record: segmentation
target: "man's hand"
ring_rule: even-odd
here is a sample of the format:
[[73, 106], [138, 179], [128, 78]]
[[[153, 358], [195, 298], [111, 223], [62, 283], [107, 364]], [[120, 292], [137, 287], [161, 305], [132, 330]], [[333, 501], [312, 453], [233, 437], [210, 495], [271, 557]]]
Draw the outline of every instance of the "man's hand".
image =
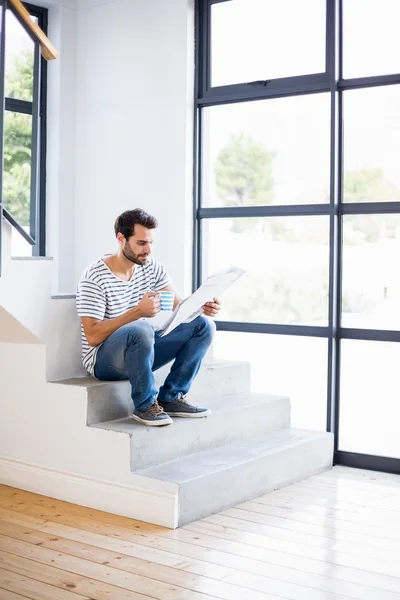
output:
[[221, 302], [218, 298], [214, 298], [213, 302], [208, 302], [204, 305], [203, 306], [203, 314], [209, 317], [213, 317], [217, 316], [222, 306]]
[[141, 317], [154, 317], [160, 310], [160, 301], [159, 292], [152, 292], [145, 294], [138, 305], [138, 309], [139, 309]]

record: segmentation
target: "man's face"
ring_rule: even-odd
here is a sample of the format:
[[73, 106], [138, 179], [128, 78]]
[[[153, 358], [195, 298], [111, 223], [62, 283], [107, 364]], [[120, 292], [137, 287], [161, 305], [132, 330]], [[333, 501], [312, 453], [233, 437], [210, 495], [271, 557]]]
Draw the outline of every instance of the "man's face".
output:
[[134, 235], [133, 235], [127, 240], [122, 235], [121, 244], [122, 252], [126, 259], [127, 259], [135, 264], [141, 265], [145, 264], [151, 253], [151, 247], [154, 237], [154, 229], [148, 229], [140, 225], [135, 225]]

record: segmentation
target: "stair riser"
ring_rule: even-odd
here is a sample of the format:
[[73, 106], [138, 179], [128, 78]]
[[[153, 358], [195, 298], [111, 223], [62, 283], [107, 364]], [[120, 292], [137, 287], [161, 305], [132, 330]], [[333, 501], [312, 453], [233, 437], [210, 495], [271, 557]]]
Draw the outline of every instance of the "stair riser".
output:
[[179, 504], [179, 526], [183, 525], [234, 506], [313, 475], [328, 469], [332, 467], [333, 443], [333, 436], [328, 434], [320, 438], [308, 440], [300, 444], [286, 449], [282, 448], [276, 453], [249, 461], [229, 469], [225, 469], [180, 485]]
[[[282, 429], [290, 426], [290, 402], [288, 398], [278, 397], [262, 405], [255, 405], [224, 412], [217, 411], [206, 418], [192, 419], [182, 419], [175, 418], [173, 425], [155, 430], [151, 428], [136, 428], [131, 438], [131, 467], [132, 471], [198, 452], [243, 439]], [[229, 405], [229, 396], [225, 396], [228, 407]]]
[[[196, 378], [190, 392], [190, 399], [204, 397], [206, 405], [212, 406], [212, 398], [215, 393], [219, 395], [238, 393], [247, 393], [250, 389], [250, 366], [244, 362], [235, 364], [219, 364], [214, 367], [208, 366], [202, 368]], [[91, 425], [103, 422], [127, 417], [131, 415], [133, 408], [130, 393], [130, 385], [128, 381], [122, 382], [113, 382], [93, 387], [88, 389], [87, 425]], [[164, 381], [169, 371], [169, 365], [155, 372], [156, 387], [160, 387]]]

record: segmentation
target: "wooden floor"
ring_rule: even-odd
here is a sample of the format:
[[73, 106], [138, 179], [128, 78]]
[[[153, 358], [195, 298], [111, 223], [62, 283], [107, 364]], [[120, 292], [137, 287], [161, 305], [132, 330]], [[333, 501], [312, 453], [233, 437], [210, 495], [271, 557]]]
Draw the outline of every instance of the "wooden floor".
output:
[[215, 598], [229, 600], [270, 600], [280, 598], [299, 600], [328, 600], [350, 598], [365, 600], [400, 600], [400, 476], [335, 467], [332, 471], [272, 493], [174, 531], [54, 500], [0, 485], [0, 600], [78, 600], [85, 599], [134, 600], [154, 598], [161, 600], [195, 600]]

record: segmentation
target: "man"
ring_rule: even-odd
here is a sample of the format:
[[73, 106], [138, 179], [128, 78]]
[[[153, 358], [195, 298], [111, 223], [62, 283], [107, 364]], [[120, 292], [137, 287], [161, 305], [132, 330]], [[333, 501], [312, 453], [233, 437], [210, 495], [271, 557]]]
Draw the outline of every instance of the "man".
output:
[[[218, 299], [204, 305], [203, 314], [190, 323], [181, 325], [162, 338], [147, 319], [154, 317], [160, 310], [159, 291], [172, 291], [174, 295], [174, 309], [181, 299], [164, 268], [150, 256], [157, 220], [141, 209], [127, 210], [117, 218], [114, 227], [119, 248], [116, 253], [99, 259], [85, 270], [78, 285], [77, 298], [77, 310], [81, 319], [82, 355], [83, 363], [88, 372], [101, 380], [118, 380], [129, 379], [134, 407], [133, 418], [147, 426], [159, 426], [172, 424], [171, 416], [182, 417], [203, 417], [211, 413], [208, 409], [192, 405], [185, 399], [213, 337], [216, 324], [209, 318], [217, 315], [222, 305]], [[153, 371], [174, 360], [171, 370], [159, 392], [156, 388]]]

